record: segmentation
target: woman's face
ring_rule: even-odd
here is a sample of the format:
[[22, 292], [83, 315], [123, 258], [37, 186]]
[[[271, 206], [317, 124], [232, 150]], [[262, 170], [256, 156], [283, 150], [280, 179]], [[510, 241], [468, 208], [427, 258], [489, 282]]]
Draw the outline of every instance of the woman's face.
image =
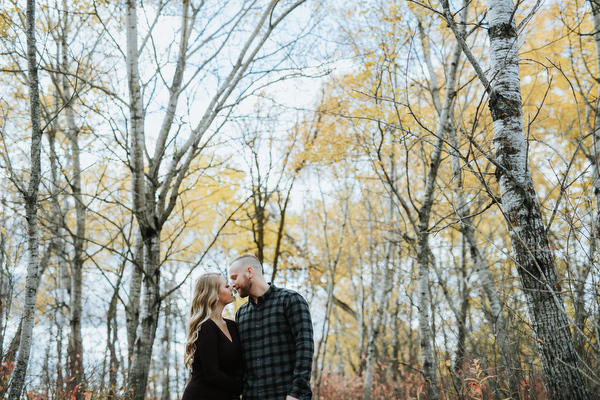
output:
[[219, 291], [218, 300], [224, 306], [233, 302], [234, 300], [233, 292], [233, 288], [228, 283], [225, 278], [221, 276], [220, 279], [220, 287]]

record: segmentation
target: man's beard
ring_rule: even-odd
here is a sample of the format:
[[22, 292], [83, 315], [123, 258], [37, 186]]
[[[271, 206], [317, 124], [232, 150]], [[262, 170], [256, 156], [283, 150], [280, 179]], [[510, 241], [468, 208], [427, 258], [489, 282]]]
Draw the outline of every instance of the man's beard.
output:
[[244, 298], [248, 296], [250, 292], [253, 285], [253, 283], [251, 280], [251, 278], [249, 278], [245, 283], [243, 286], [238, 286], [238, 290], [237, 290], [240, 296], [240, 297]]

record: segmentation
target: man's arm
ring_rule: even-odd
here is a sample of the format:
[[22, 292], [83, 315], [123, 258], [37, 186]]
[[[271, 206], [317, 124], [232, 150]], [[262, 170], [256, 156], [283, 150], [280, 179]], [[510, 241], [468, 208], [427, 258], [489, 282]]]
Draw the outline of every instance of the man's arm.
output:
[[313, 329], [309, 307], [305, 299], [299, 293], [294, 293], [288, 297], [285, 309], [290, 327], [295, 340], [295, 364], [293, 374], [292, 386], [289, 388], [287, 400], [302, 399], [310, 393], [310, 380], [312, 363], [314, 350]]

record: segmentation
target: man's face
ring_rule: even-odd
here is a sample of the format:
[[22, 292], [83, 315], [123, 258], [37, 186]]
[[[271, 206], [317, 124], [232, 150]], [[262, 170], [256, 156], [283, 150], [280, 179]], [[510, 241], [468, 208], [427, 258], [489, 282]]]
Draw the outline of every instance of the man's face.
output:
[[250, 278], [250, 267], [244, 268], [243, 264], [237, 263], [230, 267], [229, 271], [230, 275], [231, 283], [233, 287], [238, 293], [240, 297], [244, 298], [248, 296], [252, 287], [253, 283]]

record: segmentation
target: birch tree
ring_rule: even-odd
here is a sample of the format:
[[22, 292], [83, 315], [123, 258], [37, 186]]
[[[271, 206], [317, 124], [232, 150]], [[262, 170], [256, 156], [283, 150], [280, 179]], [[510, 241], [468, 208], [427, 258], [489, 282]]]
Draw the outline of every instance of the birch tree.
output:
[[493, 121], [495, 155], [493, 161], [496, 168], [496, 178], [500, 189], [501, 209], [509, 228], [514, 258], [525, 294], [539, 354], [550, 394], [555, 399], [587, 399], [594, 396], [587, 390], [586, 381], [580, 369], [568, 318], [559, 288], [553, 254], [551, 253], [528, 163], [528, 148], [523, 125], [518, 52], [518, 30], [515, 18], [515, 6], [511, 0], [488, 0], [487, 5], [488, 12], [491, 68], [488, 78], [466, 44], [453, 19], [448, 0], [443, 0], [445, 18], [456, 36], [489, 96], [489, 106]]
[[[220, 27], [211, 27], [208, 20], [199, 21], [205, 11], [217, 11], [213, 18], [222, 17], [219, 13], [226, 10], [228, 16], [232, 9], [227, 2], [218, 10], [209, 9], [209, 4], [203, 2], [196, 4], [189, 0], [181, 2], [181, 24], [174, 68], [169, 84], [164, 81], [164, 71], [159, 67], [160, 74], [155, 77], [156, 81], [165, 83], [168, 97], [162, 122], [150, 149], [149, 128], [146, 122], [146, 107], [140, 69], [140, 57], [143, 51], [148, 48], [152, 34], [151, 29], [140, 45], [139, 40], [137, 1], [127, 0], [125, 9], [126, 31], [126, 64], [129, 99], [128, 103], [130, 128], [129, 159], [131, 174], [133, 210], [138, 222], [144, 247], [144, 259], [143, 292], [141, 300], [140, 334], [137, 338], [128, 378], [128, 397], [137, 400], [144, 398], [161, 302], [164, 296], [160, 293], [161, 255], [160, 242], [162, 229], [176, 205], [181, 191], [182, 182], [190, 172], [190, 165], [199, 156], [225, 121], [213, 126], [217, 117], [223, 114], [228, 115], [249, 86], [237, 87], [251, 72], [259, 53], [274, 31], [304, 0], [282, 3], [272, 0], [265, 4], [261, 2], [243, 2], [238, 12], [233, 12], [230, 20]], [[226, 76], [218, 76], [217, 87], [203, 112], [199, 121], [191, 130], [187, 138], [177, 137], [181, 130], [173, 128], [180, 96], [194, 82], [194, 78], [208, 73], [205, 68], [212, 67], [212, 60], [233, 49], [237, 52]], [[190, 57], [199, 52], [205, 52], [207, 58], [191, 65], [187, 81], [185, 75]], [[156, 14], [158, 18], [167, 4], [159, 1]], [[242, 25], [248, 34], [240, 38], [238, 29]], [[239, 40], [243, 43], [230, 48], [230, 40]]]
[[69, 376], [67, 389], [80, 399], [83, 394], [82, 385], [84, 376], [83, 363], [83, 349], [81, 329], [83, 270], [85, 247], [86, 223], [86, 206], [83, 199], [82, 186], [82, 172], [80, 159], [79, 128], [76, 123], [73, 102], [74, 96], [71, 83], [67, 74], [69, 70], [67, 39], [67, 32], [69, 32], [69, 14], [67, 1], [63, 0], [62, 4], [63, 10], [61, 44], [62, 51], [61, 68], [64, 72], [62, 76], [62, 101], [65, 112], [67, 126], [66, 133], [70, 148], [70, 160], [72, 175], [70, 179], [71, 195], [74, 201], [76, 226], [72, 232], [73, 252], [71, 267], [71, 273], [69, 318], [70, 326], [69, 342], [67, 351], [69, 362]]
[[[374, 290], [375, 287], [372, 288], [373, 292], [381, 292], [376, 301], [377, 308], [374, 317], [369, 325], [365, 356], [366, 356], [363, 400], [370, 400], [372, 396], [372, 390], [373, 382], [376, 366], [376, 357], [377, 347], [376, 342], [383, 330], [385, 318], [385, 313], [387, 312], [394, 284], [394, 270], [396, 267], [396, 241], [389, 237], [384, 256], [381, 262], [383, 271], [376, 270], [376, 275], [383, 275], [383, 279], [379, 282], [374, 282], [372, 286], [378, 286], [381, 290]], [[390, 215], [390, 222], [394, 221], [394, 212], [393, 203], [390, 199], [389, 211]], [[371, 218], [372, 210], [368, 207], [369, 221]], [[371, 264], [374, 266], [378, 265], [380, 261], [376, 260]], [[368, 252], [372, 255], [377, 253], [372, 249]]]
[[[589, 261], [586, 270], [583, 275], [583, 281], [579, 283], [577, 295], [577, 308], [582, 311], [576, 315], [576, 324], [583, 330], [585, 321], [581, 316], [585, 307], [585, 290], [587, 277], [589, 272], [592, 267], [600, 249], [600, 104], [598, 99], [600, 99], [600, 89], [599, 87], [596, 103], [593, 131], [593, 168], [592, 172], [593, 186], [593, 192], [595, 199], [595, 215], [592, 220], [591, 229], [592, 227], [591, 243], [589, 253]], [[592, 9], [593, 29], [593, 35], [596, 53], [597, 74], [596, 81], [600, 75], [600, 1], [596, 0], [589, 0]], [[600, 339], [600, 312], [597, 308], [596, 317], [593, 323], [595, 327], [596, 344]], [[576, 344], [582, 354], [584, 338], [579, 335], [577, 337]]]
[[[429, 226], [435, 195], [436, 183], [439, 169], [441, 164], [443, 148], [446, 138], [452, 129], [452, 115], [454, 100], [456, 96], [456, 79], [458, 72], [461, 49], [456, 43], [450, 59], [449, 69], [446, 79], [446, 90], [443, 104], [435, 94], [440, 93], [440, 85], [434, 68], [429, 55], [429, 44], [423, 30], [422, 21], [418, 21], [423, 53], [429, 78], [429, 91], [432, 95], [434, 108], [438, 113], [438, 124], [432, 149], [431, 158], [428, 164], [420, 207], [416, 210], [417, 216], [413, 216], [413, 210], [406, 199], [402, 196], [396, 183], [388, 171], [379, 169], [381, 177], [386, 181], [397, 202], [404, 210], [416, 234], [414, 244], [418, 269], [418, 278], [417, 282], [419, 296], [418, 307], [418, 314], [423, 372], [426, 383], [427, 392], [430, 399], [438, 399], [439, 391], [431, 329], [430, 302], [429, 293], [430, 289], [429, 268], [431, 250], [429, 246]], [[380, 165], [385, 165], [380, 150], [377, 154]]]
[[[593, 183], [593, 191], [596, 202], [596, 216], [593, 223], [593, 237], [595, 240], [595, 245], [600, 247], [600, 167], [599, 163], [600, 157], [600, 108], [597, 104], [595, 112], [594, 127], [594, 163], [592, 171]], [[600, 71], [600, 2], [597, 0], [589, 0], [591, 7], [594, 32], [593, 35], [595, 46], [598, 71]]]
[[30, 156], [31, 170], [27, 188], [23, 187], [13, 174], [13, 182], [22, 194], [25, 204], [27, 225], [28, 247], [27, 277], [25, 287], [25, 293], [20, 344], [15, 369], [11, 381], [11, 387], [9, 393], [9, 400], [17, 400], [21, 397], [28, 365], [33, 338], [32, 334], [34, 325], [35, 305], [40, 277], [39, 248], [39, 235], [37, 215], [39, 186], [41, 178], [41, 160], [42, 132], [40, 110], [38, 70], [36, 56], [35, 0], [28, 0], [26, 11], [26, 26], [29, 96], [31, 124], [31, 137]]
[[[456, 44], [452, 53], [449, 71], [446, 82], [446, 91], [443, 105], [439, 102], [439, 98], [433, 97], [434, 104], [439, 114], [439, 121], [432, 158], [426, 181], [422, 205], [419, 214], [416, 249], [419, 274], [418, 282], [419, 300], [419, 323], [421, 334], [421, 341], [424, 376], [428, 382], [428, 394], [431, 399], [438, 399], [437, 379], [435, 370], [436, 366], [433, 356], [428, 314], [430, 309], [429, 298], [429, 258], [430, 250], [428, 242], [429, 238], [429, 224], [437, 175], [441, 161], [442, 149], [445, 139], [454, 128], [452, 124], [452, 115], [453, 105], [456, 94], [456, 82], [461, 52], [460, 46]], [[434, 71], [431, 62], [427, 62], [430, 78], [431, 93], [439, 92], [439, 85]], [[428, 45], [423, 38], [423, 46], [426, 59], [428, 61]], [[465, 22], [468, 8], [464, 6], [462, 16]]]
[[[447, 133], [448, 151], [451, 157], [450, 163], [455, 187], [454, 192], [456, 200], [454, 206], [456, 214], [460, 222], [460, 230], [464, 239], [463, 245], [468, 247], [475, 269], [480, 277], [481, 285], [490, 303], [493, 319], [490, 321], [504, 365], [509, 368], [508, 375], [511, 398], [516, 400], [520, 397], [519, 390], [519, 373], [518, 356], [513, 356], [511, 351], [508, 332], [503, 315], [502, 306], [490, 272], [490, 268], [476, 240], [473, 220], [464, 191], [461, 164], [461, 155], [459, 151], [459, 143], [457, 135], [457, 127], [453, 126]], [[466, 23], [468, 12], [468, 3], [463, 5], [461, 18], [463, 22], [460, 26], [461, 37], [466, 37]], [[456, 359], [456, 363], [461, 362]]]

